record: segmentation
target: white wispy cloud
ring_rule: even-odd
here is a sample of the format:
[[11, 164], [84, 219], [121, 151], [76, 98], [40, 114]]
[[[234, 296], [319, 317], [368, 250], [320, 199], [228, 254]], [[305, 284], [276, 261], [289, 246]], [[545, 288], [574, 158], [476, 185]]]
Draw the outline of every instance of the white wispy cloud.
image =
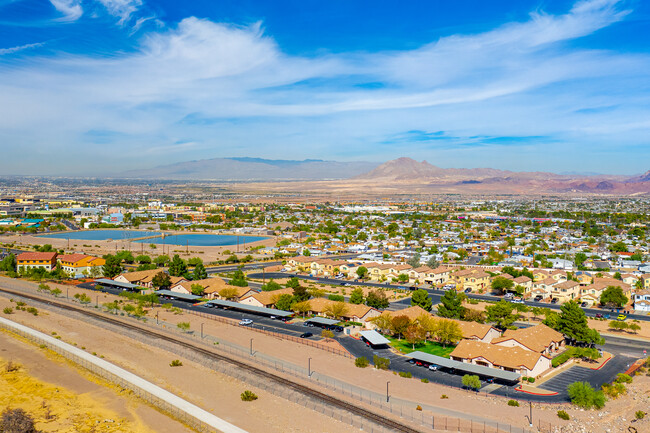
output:
[[[100, 58], [64, 55], [54, 58], [32, 58], [30, 62], [0, 71], [0, 94], [17, 102], [10, 107], [0, 105], [0, 131], [36, 150], [56, 137], [61, 146], [79, 147], [85, 143], [83, 134], [89, 130], [116, 131], [103, 138], [118, 137], [108, 152], [103, 146], [87, 148], [106, 165], [146, 153], [161, 163], [168, 153], [184, 149], [194, 152], [191, 159], [242, 152], [261, 156], [383, 158], [399, 155], [401, 150], [376, 144], [407, 130], [452, 131], [461, 138], [476, 135], [554, 137], [543, 145], [545, 158], [562, 157], [567, 142], [593, 154], [606, 147], [620, 130], [632, 145], [647, 137], [650, 108], [650, 86], [646, 72], [650, 67], [649, 55], [569, 47], [565, 42], [586, 36], [624, 19], [630, 11], [622, 9], [618, 0], [580, 1], [564, 14], [552, 15], [535, 10], [526, 21], [505, 24], [490, 31], [466, 35], [450, 35], [414, 50], [321, 55], [307, 58], [285, 54], [272, 37], [265, 33], [261, 23], [242, 26], [189, 17], [172, 27], [145, 32], [137, 51]], [[480, 162], [490, 158], [485, 149], [446, 149], [435, 143], [416, 143], [407, 150], [423, 157], [436, 153], [452, 165], [460, 159]], [[101, 0], [125, 24], [142, 3]], [[615, 107], [606, 112], [584, 111], [601, 106]], [[500, 164], [514, 162], [500, 157]], [[382, 85], [364, 87], [365, 82]], [[202, 145], [185, 146], [186, 141]]]
[[0, 55], [4, 55], [11, 54], [21, 51], [39, 47], [44, 45], [44, 43], [33, 43], [29, 44], [26, 44], [18, 46], [7, 48], [0, 48]]
[[103, 5], [110, 14], [121, 19], [117, 22], [121, 25], [127, 23], [130, 19], [132, 14], [134, 14], [143, 4], [142, 0], [96, 0]]
[[64, 15], [63, 17], [59, 18], [59, 21], [75, 21], [81, 17], [83, 13], [83, 9], [81, 5], [81, 0], [50, 0], [50, 2], [56, 9], [58, 11]]

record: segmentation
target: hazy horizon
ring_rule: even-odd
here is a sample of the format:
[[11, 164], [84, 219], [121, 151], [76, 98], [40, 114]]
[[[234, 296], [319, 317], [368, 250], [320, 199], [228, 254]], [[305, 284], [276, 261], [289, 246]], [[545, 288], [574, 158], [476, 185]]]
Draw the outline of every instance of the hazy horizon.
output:
[[492, 168], [514, 171], [542, 171], [636, 175], [650, 170], [650, 31], [650, 3], [636, 0], [477, 1], [395, 3], [380, 1], [370, 5], [346, 1], [316, 2], [241, 0], [181, 3], [164, 0], [18, 0], [0, 3], [0, 141], [3, 151], [0, 173], [8, 175], [102, 176], [187, 161], [240, 156], [271, 159], [383, 162], [404, 156], [445, 168]]

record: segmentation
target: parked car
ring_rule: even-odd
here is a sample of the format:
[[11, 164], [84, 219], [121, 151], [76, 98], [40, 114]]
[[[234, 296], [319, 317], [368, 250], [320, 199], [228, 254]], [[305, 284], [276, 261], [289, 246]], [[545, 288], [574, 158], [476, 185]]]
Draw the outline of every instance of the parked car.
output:
[[466, 293], [471, 293], [472, 291], [472, 289], [471, 288], [467, 288], [463, 291]]
[[621, 321], [625, 321], [627, 318], [627, 316], [623, 314], [619, 314], [621, 315], [618, 315], [617, 320]]
[[514, 303], [524, 304], [524, 300], [520, 298], [513, 298], [511, 302]]
[[536, 297], [535, 295], [534, 301], [536, 302], [540, 302], [543, 298], [543, 296], [541, 295], [537, 295]]
[[436, 364], [430, 364], [428, 367], [429, 370], [431, 371], [435, 371], [439, 368], [438, 367]]
[[596, 313], [595, 316], [595, 318], [604, 318], [603, 314], [601, 313]]
[[335, 326], [334, 329], [334, 331], [339, 333], [344, 331], [344, 328], [341, 326]]
[[557, 298], [553, 298], [552, 300], [551, 298], [551, 303], [554, 304], [558, 303], [559, 299]]
[[313, 333], [309, 332], [306, 332], [302, 334], [301, 333], [300, 338], [308, 338], [313, 336]]
[[253, 324], [253, 321], [250, 319], [242, 319], [239, 323], [239, 325], [246, 326]]
[[579, 305], [583, 308], [584, 308], [588, 306], [588, 303], [587, 302], [583, 302]]
[[514, 294], [510, 292], [509, 292], [504, 295], [505, 300], [506, 299], [509, 299], [514, 297]]

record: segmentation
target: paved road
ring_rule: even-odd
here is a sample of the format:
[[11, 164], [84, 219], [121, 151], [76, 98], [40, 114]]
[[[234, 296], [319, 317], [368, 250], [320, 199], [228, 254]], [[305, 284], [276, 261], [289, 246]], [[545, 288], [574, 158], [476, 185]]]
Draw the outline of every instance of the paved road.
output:
[[[514, 386], [504, 385], [491, 392], [500, 395], [533, 401], [557, 402], [569, 400], [565, 387], [574, 381], [572, 375], [587, 381], [596, 387], [613, 380], [617, 374], [623, 371], [636, 359], [641, 357], [643, 349], [650, 351], [650, 343], [639, 341], [633, 341], [619, 337], [606, 337], [605, 350], [615, 355], [602, 370], [580, 369], [585, 371], [572, 372], [573, 368], [549, 381], [550, 390], [558, 392], [558, 396], [535, 396], [515, 391]], [[362, 341], [340, 334], [335, 334], [335, 339], [347, 350], [356, 357], [365, 357], [372, 363], [374, 355], [387, 358], [391, 361], [391, 369], [397, 371], [411, 372], [414, 377], [420, 379], [426, 378], [431, 382], [456, 387], [462, 387], [462, 375], [440, 370], [436, 371], [431, 371], [426, 368], [411, 364], [408, 357], [395, 354], [388, 349], [374, 349], [369, 347]], [[181, 308], [238, 320], [245, 319], [250, 319], [254, 322], [250, 326], [293, 336], [299, 336], [305, 332], [311, 332], [315, 335], [309, 339], [320, 340], [320, 328], [304, 326], [302, 321], [297, 320], [293, 323], [287, 323], [261, 315], [217, 308], [207, 308], [203, 306], [177, 300], [163, 300], [171, 303], [175, 306]], [[118, 296], [121, 290], [104, 288], [101, 290]], [[82, 283], [80, 287], [92, 289], [95, 283]], [[400, 301], [406, 303], [409, 299]], [[489, 383], [483, 382], [484, 387]]]
[[[396, 290], [401, 287], [407, 287], [404, 285], [398, 285], [386, 283], [364, 282], [353, 280], [340, 280], [331, 278], [317, 277], [309, 275], [280, 272], [276, 273], [264, 273], [265, 278], [285, 278], [296, 277], [307, 280], [317, 281], [324, 284], [342, 285], [345, 284], [363, 286], [388, 288], [389, 289]], [[561, 305], [542, 302], [526, 301], [525, 305], [532, 307], [536, 307], [549, 308], [555, 310], [559, 310]], [[504, 298], [500, 296], [475, 294], [471, 293], [466, 295], [470, 298], [487, 301], [498, 301]], [[595, 308], [583, 308], [587, 316], [594, 317], [597, 313], [614, 315], [619, 313], [613, 311]], [[427, 291], [434, 301], [434, 305], [439, 302], [438, 300], [446, 291], [430, 288], [426, 288]], [[627, 318], [645, 321], [650, 321], [650, 316], [646, 315], [633, 314], [629, 314]], [[262, 273], [253, 273], [248, 276], [257, 279], [262, 278]]]

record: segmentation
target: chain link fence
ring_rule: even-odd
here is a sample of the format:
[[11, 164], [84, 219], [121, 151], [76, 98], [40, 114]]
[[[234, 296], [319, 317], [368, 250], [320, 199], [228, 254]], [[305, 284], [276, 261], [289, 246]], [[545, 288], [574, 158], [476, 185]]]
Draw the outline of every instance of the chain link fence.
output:
[[[137, 323], [141, 326], [191, 340], [218, 353], [227, 354], [246, 361], [249, 365], [262, 366], [291, 377], [305, 378], [332, 392], [346, 397], [352, 401], [393, 415], [421, 427], [423, 431], [447, 431], [475, 433], [554, 433], [557, 429], [556, 425], [537, 420], [532, 427], [524, 428], [504, 423], [469, 419], [433, 414], [441, 412], [441, 408], [372, 391], [340, 380], [325, 374], [300, 366], [253, 349], [252, 345], [246, 346], [224, 340], [208, 334], [199, 334], [180, 330], [176, 325], [157, 319], [140, 319], [126, 315], [120, 317]], [[104, 327], [109, 327], [138, 341], [170, 351], [226, 375], [288, 400], [319, 412], [345, 423], [372, 432], [394, 431], [369, 419], [335, 407], [319, 399], [309, 396], [230, 363], [215, 359], [192, 350], [181, 348], [176, 344], [151, 337], [91, 318], [90, 320]], [[115, 317], [114, 313], [107, 312], [104, 308], [77, 302], [70, 299], [58, 298], [57, 300], [94, 310]], [[76, 316], [81, 314], [65, 310], [56, 311], [67, 316]], [[225, 323], [232, 323], [229, 319], [220, 318]], [[88, 316], [83, 316], [83, 320], [89, 320]]]

